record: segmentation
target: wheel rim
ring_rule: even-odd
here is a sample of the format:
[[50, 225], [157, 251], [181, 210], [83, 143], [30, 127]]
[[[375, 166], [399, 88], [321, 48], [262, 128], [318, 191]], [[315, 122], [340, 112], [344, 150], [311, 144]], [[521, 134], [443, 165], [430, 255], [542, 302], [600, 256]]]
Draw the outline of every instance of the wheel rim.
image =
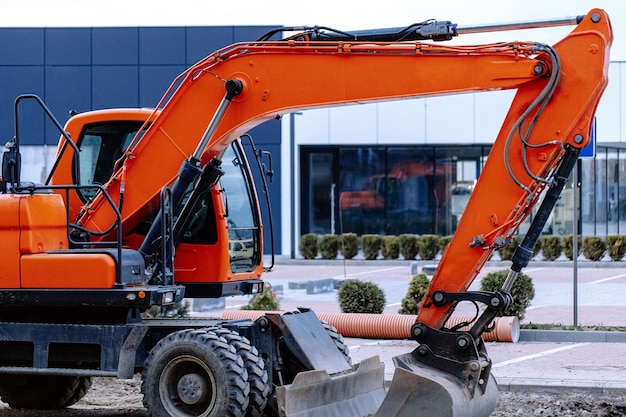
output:
[[169, 362], [164, 368], [159, 380], [159, 395], [166, 411], [171, 415], [200, 416], [207, 416], [216, 404], [217, 388], [213, 374], [208, 366], [202, 361], [192, 356], [185, 355], [176, 358]]

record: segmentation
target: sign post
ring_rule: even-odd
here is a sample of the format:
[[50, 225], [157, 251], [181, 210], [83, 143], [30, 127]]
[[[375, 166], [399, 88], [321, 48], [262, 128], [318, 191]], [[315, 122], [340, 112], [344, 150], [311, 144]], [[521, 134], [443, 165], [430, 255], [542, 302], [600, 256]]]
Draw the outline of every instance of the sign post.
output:
[[578, 253], [579, 217], [580, 203], [579, 194], [581, 185], [579, 177], [579, 171], [581, 159], [591, 159], [595, 158], [596, 152], [596, 119], [592, 125], [590, 141], [588, 145], [581, 149], [578, 160], [575, 165], [573, 172], [572, 185], [573, 183], [573, 231], [572, 235], [573, 241], [573, 297], [573, 325], [578, 327]]

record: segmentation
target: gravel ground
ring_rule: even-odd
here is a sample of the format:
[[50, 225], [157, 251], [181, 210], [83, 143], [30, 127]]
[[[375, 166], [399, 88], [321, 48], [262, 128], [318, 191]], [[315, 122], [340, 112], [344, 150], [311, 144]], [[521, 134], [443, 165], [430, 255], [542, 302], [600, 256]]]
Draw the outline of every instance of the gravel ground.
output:
[[[502, 392], [497, 408], [491, 417], [530, 417], [534, 416], [553, 417], [611, 417], [626, 416], [626, 395], [618, 396], [600, 396], [588, 394], [574, 393], [543, 394], [535, 393], [518, 393]], [[0, 416], [7, 417], [123, 417], [148, 417], [142, 406], [140, 390], [141, 381], [137, 376], [134, 380], [122, 381], [109, 378], [96, 378], [90, 392], [77, 404], [65, 410], [57, 411], [42, 411], [14, 410], [10, 409], [4, 404], [0, 402]]]

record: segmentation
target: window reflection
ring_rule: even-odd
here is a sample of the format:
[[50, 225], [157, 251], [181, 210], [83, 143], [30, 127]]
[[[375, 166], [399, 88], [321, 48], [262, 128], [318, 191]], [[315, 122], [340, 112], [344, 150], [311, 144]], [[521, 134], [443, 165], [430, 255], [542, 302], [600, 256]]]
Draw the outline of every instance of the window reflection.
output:
[[251, 272], [258, 263], [259, 249], [259, 229], [254, 205], [256, 201], [251, 191], [249, 178], [241, 150], [233, 145], [226, 150], [222, 158], [222, 163], [221, 167], [225, 174], [220, 180], [224, 202], [227, 212], [228, 233], [231, 270], [235, 272]]

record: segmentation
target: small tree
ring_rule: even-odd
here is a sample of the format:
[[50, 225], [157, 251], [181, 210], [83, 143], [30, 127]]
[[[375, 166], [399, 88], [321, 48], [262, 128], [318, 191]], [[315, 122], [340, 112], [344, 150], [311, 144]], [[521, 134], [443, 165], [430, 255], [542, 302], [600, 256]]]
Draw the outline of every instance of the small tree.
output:
[[336, 259], [339, 250], [340, 242], [338, 236], [331, 234], [326, 234], [322, 236], [319, 242], [319, 250], [323, 259]]
[[398, 236], [399, 246], [400, 252], [403, 258], [407, 260], [414, 260], [418, 253], [418, 243], [419, 239], [416, 235], [412, 234], [402, 234]]
[[425, 273], [419, 273], [414, 275], [409, 283], [409, 287], [405, 296], [401, 302], [401, 307], [398, 311], [399, 314], [416, 315], [418, 314], [421, 301], [428, 288], [430, 281]]
[[420, 237], [418, 244], [418, 253], [421, 259], [426, 260], [430, 260], [434, 259], [439, 252], [440, 249], [438, 236], [433, 234], [425, 234]]
[[383, 238], [382, 250], [382, 254], [385, 259], [398, 259], [399, 255], [399, 244], [397, 236], [388, 235]]
[[362, 313], [381, 314], [385, 308], [386, 300], [383, 290], [376, 284], [372, 282], [367, 282], [354, 279], [349, 279], [342, 283], [338, 292], [338, 299], [342, 313]]
[[301, 236], [299, 246], [299, 250], [302, 255], [305, 259], [313, 259], [317, 257], [319, 251], [318, 240], [318, 236], [313, 233], [309, 233]]
[[366, 260], [373, 260], [377, 258], [381, 249], [383, 240], [382, 236], [374, 234], [365, 234], [361, 236], [362, 248], [364, 256]]
[[589, 236], [585, 238], [583, 244], [583, 254], [585, 258], [591, 261], [598, 261], [603, 258], [607, 250], [607, 246], [605, 242], [598, 236]]
[[545, 260], [552, 261], [558, 258], [562, 254], [561, 238], [556, 235], [549, 235], [541, 238], [542, 242], [542, 247], [541, 251], [543, 256]]
[[[568, 260], [574, 260], [573, 235], [565, 235], [562, 240], [562, 246], [563, 252]], [[583, 248], [582, 239], [580, 235], [578, 235], [577, 240], [577, 254], [580, 255]]]
[[607, 252], [612, 261], [621, 261], [626, 254], [626, 236], [622, 235], [607, 235], [605, 241], [606, 239]]
[[439, 239], [440, 252], [443, 254], [451, 241], [453, 236], [451, 235], [447, 235], [449, 236], [441, 236]]
[[343, 233], [340, 237], [340, 250], [344, 259], [351, 259], [355, 257], [358, 253], [358, 236], [354, 233]]
[[[531, 278], [524, 273], [520, 273], [517, 278], [511, 289], [512, 303], [502, 313], [503, 316], [517, 316], [521, 322], [524, 318], [526, 310], [530, 304], [535, 295], [534, 285]], [[489, 273], [483, 278], [480, 284], [480, 291], [495, 292], [500, 291], [508, 275], [509, 271], [505, 269]]]
[[164, 306], [160, 305], [154, 305], [152, 306], [140, 315], [144, 318], [183, 318], [188, 317], [188, 314], [190, 305], [188, 301], [184, 300], [184, 302], [177, 302], [173, 304]]
[[280, 303], [277, 295], [273, 290], [271, 285], [267, 281], [264, 285], [263, 292], [253, 295], [246, 306], [241, 307], [241, 310], [254, 310], [273, 311], [277, 311], [280, 307]]

